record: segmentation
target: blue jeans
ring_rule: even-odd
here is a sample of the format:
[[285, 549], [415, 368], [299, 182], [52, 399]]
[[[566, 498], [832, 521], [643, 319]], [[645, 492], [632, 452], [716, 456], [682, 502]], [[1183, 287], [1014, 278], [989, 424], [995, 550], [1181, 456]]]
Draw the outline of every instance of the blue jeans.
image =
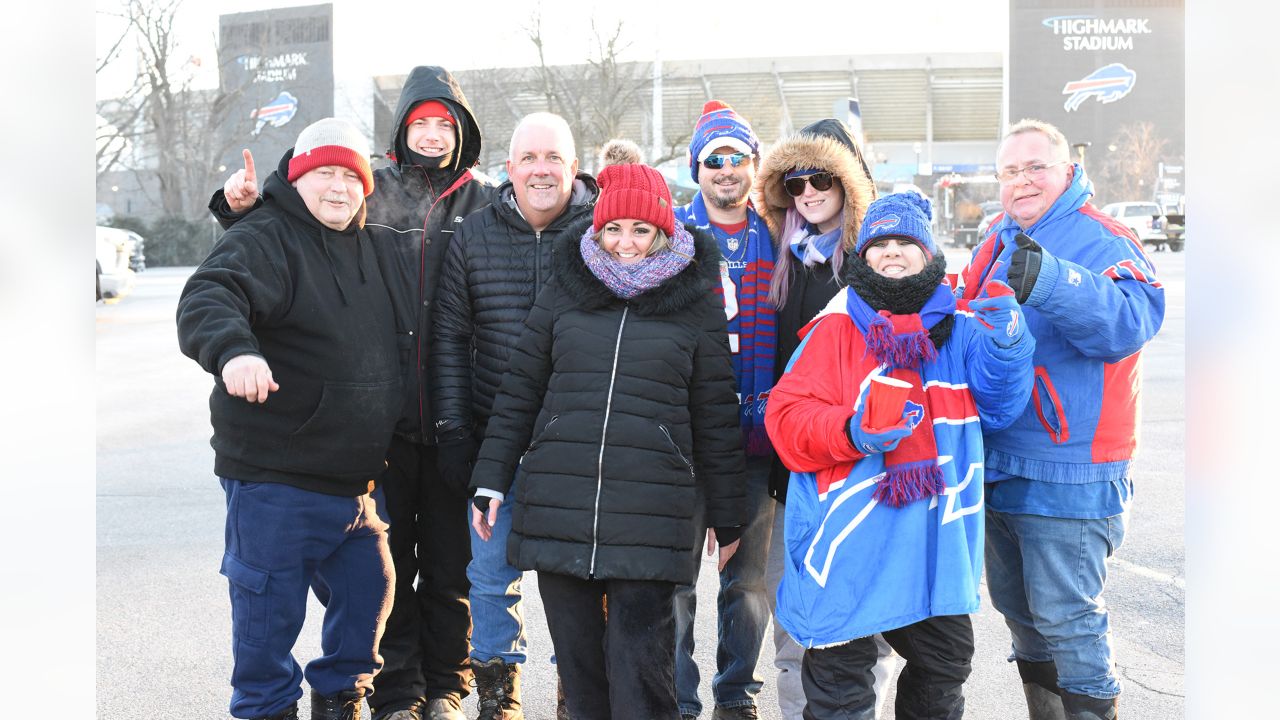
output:
[[[712, 681], [712, 697], [717, 706], [728, 708], [753, 705], [764, 681], [756, 668], [771, 613], [765, 576], [776, 502], [768, 495], [769, 459], [749, 457], [747, 461], [746, 484], [748, 522], [743, 531], [738, 549], [721, 574], [717, 600], [718, 624], [717, 672]], [[703, 707], [698, 696], [699, 670], [693, 659], [696, 604], [696, 583], [677, 587], [674, 602], [676, 642], [676, 684], [679, 709], [682, 714], [698, 715]], [[705, 547], [705, 529], [703, 525], [698, 535], [700, 539], [693, 551], [699, 570]]]
[[1011, 631], [1013, 652], [1010, 658], [1033, 662], [1056, 662], [1059, 687], [1068, 692], [1100, 698], [1111, 698], [1120, 695], [1110, 643], [1108, 614], [1101, 596], [1107, 576], [1106, 560], [1122, 545], [1129, 512], [1103, 519], [1072, 519], [1000, 512], [986, 509], [986, 540], [985, 551], [987, 583], [994, 607], [1003, 615]]
[[271, 482], [245, 482], [222, 477], [227, 505], [224, 554], [220, 571], [228, 578], [232, 613], [233, 669], [230, 714], [238, 718], [260, 717], [280, 712], [301, 698], [303, 674], [291, 651], [303, 626], [309, 586], [325, 608], [321, 637], [322, 656], [306, 664], [305, 678], [312, 689], [327, 697], [349, 689], [371, 694], [373, 676], [383, 667], [377, 644], [391, 606], [394, 572], [387, 540], [388, 523], [381, 487], [361, 497], [332, 496]]
[[[507, 562], [507, 546], [512, 524], [512, 512], [520, 475], [518, 471], [499, 508], [497, 521], [492, 530], [492, 537], [487, 541], [481, 540], [473, 526], [470, 531], [472, 558], [467, 567], [467, 576], [470, 582], [469, 594], [472, 628], [470, 657], [483, 662], [499, 656], [505, 663], [523, 663], [526, 659], [527, 643], [524, 631], [521, 584], [522, 572]], [[465, 511], [470, 514], [470, 505]]]

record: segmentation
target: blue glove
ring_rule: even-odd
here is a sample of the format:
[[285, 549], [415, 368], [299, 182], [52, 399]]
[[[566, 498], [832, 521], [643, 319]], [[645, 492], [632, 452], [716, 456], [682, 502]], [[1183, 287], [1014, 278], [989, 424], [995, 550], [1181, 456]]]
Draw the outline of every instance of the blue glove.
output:
[[[978, 322], [980, 330], [1002, 348], [1008, 348], [1018, 344], [1026, 331], [1026, 323], [1018, 302], [1013, 294], [1002, 294], [993, 296], [971, 300], [969, 306]], [[994, 280], [990, 285], [1003, 285]]]
[[847, 427], [847, 434], [854, 448], [867, 455], [885, 453], [896, 449], [900, 441], [910, 435], [923, 416], [923, 408], [909, 400], [904, 407], [902, 418], [899, 423], [889, 428], [875, 431], [865, 427], [863, 422], [869, 388], [863, 390], [858, 410], [851, 418]]

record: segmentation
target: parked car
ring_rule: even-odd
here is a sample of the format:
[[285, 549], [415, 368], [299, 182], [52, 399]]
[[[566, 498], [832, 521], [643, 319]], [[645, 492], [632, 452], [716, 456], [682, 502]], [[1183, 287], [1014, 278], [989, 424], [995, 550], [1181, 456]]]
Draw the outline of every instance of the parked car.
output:
[[986, 238], [990, 231], [991, 227], [995, 220], [1003, 214], [1003, 208], [999, 201], [989, 201], [980, 205], [984, 215], [978, 224], [976, 234], [979, 243]]
[[137, 235], [122, 229], [97, 226], [96, 231], [96, 300], [123, 297], [131, 290], [134, 280], [134, 272], [130, 267], [130, 258], [135, 242], [129, 235]]
[[1171, 251], [1177, 252], [1183, 249], [1185, 241], [1184, 225], [1186, 216], [1180, 212], [1176, 213], [1167, 212], [1162, 216], [1159, 230], [1166, 235], [1166, 244]]
[[1115, 218], [1131, 229], [1144, 245], [1157, 248], [1168, 243], [1169, 239], [1163, 229], [1166, 223], [1159, 205], [1154, 202], [1119, 202], [1106, 205], [1102, 208], [1103, 212]]

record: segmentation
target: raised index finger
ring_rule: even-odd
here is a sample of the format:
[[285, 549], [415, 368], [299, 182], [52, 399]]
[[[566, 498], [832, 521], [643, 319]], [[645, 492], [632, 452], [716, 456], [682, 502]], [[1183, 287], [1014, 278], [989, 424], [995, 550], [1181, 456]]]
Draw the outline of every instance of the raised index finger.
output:
[[245, 168], [245, 180], [248, 181], [256, 182], [256, 173], [253, 158], [251, 151], [247, 149], [242, 150]]

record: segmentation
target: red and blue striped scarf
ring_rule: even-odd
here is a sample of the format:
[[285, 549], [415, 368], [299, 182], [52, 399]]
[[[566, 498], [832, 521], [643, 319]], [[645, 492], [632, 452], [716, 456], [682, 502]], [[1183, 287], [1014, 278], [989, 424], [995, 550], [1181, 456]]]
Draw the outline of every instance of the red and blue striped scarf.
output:
[[868, 377], [881, 365], [888, 366], [883, 373], [913, 384], [909, 400], [920, 408], [921, 414], [911, 434], [885, 455], [885, 475], [878, 482], [872, 497], [895, 508], [940, 493], [946, 488], [943, 474], [937, 463], [937, 450], [932, 420], [926, 400], [920, 372], [925, 362], [936, 359], [937, 351], [928, 329], [955, 313], [956, 303], [948, 284], [939, 284], [917, 313], [897, 315], [887, 310], [876, 311], [851, 287], [847, 293], [846, 310], [863, 337], [866, 349], [855, 377]]
[[[752, 206], [748, 205], [748, 224], [742, 257], [745, 267], [737, 284], [730, 278], [727, 265], [722, 265], [722, 291], [725, 296], [740, 404], [740, 420], [746, 453], [751, 456], [768, 456], [773, 451], [764, 424], [767, 399], [774, 382], [776, 343], [775, 309], [767, 300], [774, 261], [774, 247], [767, 226]], [[722, 254], [729, 256], [721, 236], [708, 218], [702, 194], [698, 192], [691, 203], [674, 210], [677, 220], [715, 235], [720, 243]], [[733, 293], [737, 313], [728, 296]], [[736, 345], [732, 340], [736, 334]]]

